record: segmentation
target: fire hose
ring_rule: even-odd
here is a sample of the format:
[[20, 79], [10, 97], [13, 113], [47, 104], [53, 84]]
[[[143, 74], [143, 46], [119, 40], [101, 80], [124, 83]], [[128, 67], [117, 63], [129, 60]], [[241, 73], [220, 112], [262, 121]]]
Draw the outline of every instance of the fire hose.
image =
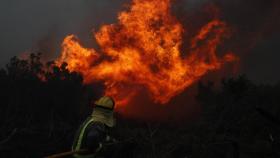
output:
[[[83, 154], [88, 152], [88, 150], [86, 149], [80, 149], [82, 150], [71, 151], [60, 153], [52, 155], [45, 157], [46, 158], [60, 158], [76, 154]], [[108, 145], [112, 145], [121, 143], [128, 142], [134, 139], [135, 138], [129, 138], [131, 139], [127, 139], [122, 141], [116, 141], [115, 139], [115, 142], [105, 144]]]
[[58, 158], [65, 157], [71, 155], [78, 154], [82, 154], [88, 152], [88, 150], [86, 149], [80, 149], [82, 150], [71, 151], [60, 153], [45, 157], [46, 158]]

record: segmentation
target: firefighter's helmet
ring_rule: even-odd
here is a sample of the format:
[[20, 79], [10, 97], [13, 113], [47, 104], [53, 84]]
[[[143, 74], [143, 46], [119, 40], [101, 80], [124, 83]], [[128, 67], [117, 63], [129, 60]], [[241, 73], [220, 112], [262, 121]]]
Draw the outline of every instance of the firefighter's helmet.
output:
[[99, 107], [105, 108], [109, 110], [114, 110], [114, 106], [115, 106], [114, 100], [110, 97], [106, 96], [101, 97], [99, 100], [98, 99], [95, 103], [95, 104], [98, 108]]
[[96, 106], [95, 107], [93, 110], [92, 117], [94, 121], [103, 123], [107, 125], [109, 127], [114, 127], [116, 123], [116, 121], [114, 117], [114, 107], [115, 105], [114, 101], [111, 97], [105, 96], [103, 97], [102, 97], [98, 100], [95, 103]]

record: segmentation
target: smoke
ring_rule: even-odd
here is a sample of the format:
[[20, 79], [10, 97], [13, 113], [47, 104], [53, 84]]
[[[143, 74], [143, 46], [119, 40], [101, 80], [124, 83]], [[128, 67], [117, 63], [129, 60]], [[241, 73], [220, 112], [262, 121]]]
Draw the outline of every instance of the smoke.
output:
[[[73, 0], [4, 0], [0, 2], [0, 19], [1, 23], [0, 28], [0, 52], [0, 66], [3, 66], [12, 56], [19, 55], [24, 52], [36, 49], [42, 45], [42, 41], [45, 46], [47, 42], [53, 46], [48, 46], [50, 51], [54, 51], [58, 52], [61, 41], [67, 34], [77, 34], [81, 39], [85, 39], [85, 43], [92, 43], [92, 38], [90, 32], [91, 28], [98, 28], [98, 26], [104, 23], [112, 23], [116, 18], [118, 12], [128, 0], [113, 1], [111, 0], [79, 0], [81, 1]], [[57, 53], [52, 55], [57, 55]]]
[[[0, 53], [0, 68], [13, 56], [18, 55], [24, 52], [38, 49], [43, 51], [56, 52], [45, 55], [47, 60], [54, 56], [58, 55], [60, 45], [63, 38], [69, 34], [75, 34], [81, 39], [83, 44], [92, 48], [94, 41], [91, 34], [92, 29], [98, 30], [100, 25], [114, 23], [116, 19], [118, 12], [123, 9], [130, 0], [83, 0], [79, 1], [75, 0], [24, 0], [2, 0], [0, 3], [0, 19], [1, 23], [0, 28]], [[228, 45], [241, 57], [241, 65], [240, 73], [244, 73], [257, 82], [274, 83], [280, 80], [280, 75], [274, 73], [274, 69], [280, 66], [280, 64], [277, 60], [280, 56], [279, 52], [280, 22], [280, 2], [277, 0], [231, 0], [227, 1], [221, 0], [175, 0], [175, 7], [174, 11], [180, 20], [184, 20], [193, 14], [201, 13], [204, 7], [210, 4], [218, 7], [222, 19], [228, 23], [233, 27], [234, 31], [232, 39]], [[199, 18], [186, 21], [193, 24], [199, 23], [203, 16]]]
[[197, 94], [197, 86], [194, 84], [182, 93], [178, 95], [171, 99], [171, 101], [163, 105], [154, 103], [147, 94], [147, 92], [138, 93], [134, 100], [130, 104], [130, 105], [124, 108], [121, 108], [117, 111], [125, 118], [134, 119], [144, 121], [162, 122], [169, 123], [184, 123], [195, 119], [200, 116], [201, 110], [195, 99], [195, 95]]
[[279, 59], [280, 55], [278, 52], [280, 51], [279, 47], [280, 41], [280, 30], [279, 32], [280, 24], [280, 2], [277, 0], [250, 0], [244, 1], [240, 0], [234, 1], [226, 1], [216, 0], [217, 5], [219, 5], [223, 14], [223, 18], [235, 29], [233, 40], [231, 42], [231, 47], [233, 47], [235, 52], [241, 57], [240, 73], [245, 73], [248, 77], [256, 82], [261, 83], [275, 83], [280, 81], [280, 75], [275, 73], [276, 68], [280, 66], [279, 62], [275, 59]]
[[[279, 32], [280, 24], [280, 1], [276, 0], [249, 0], [245, 1], [241, 0], [231, 0], [227, 1], [221, 0], [216, 0], [212, 1], [208, 0], [177, 0], [176, 8], [174, 10], [175, 13], [184, 24], [191, 26], [195, 28], [205, 22], [210, 17], [217, 16], [228, 24], [232, 29], [232, 37], [227, 41], [226, 47], [230, 49], [240, 57], [239, 74], [246, 74], [249, 78], [258, 83], [268, 83], [273, 84], [280, 81], [280, 74], [275, 73], [277, 67], [280, 67], [280, 63], [276, 60], [280, 57], [279, 51], [280, 39], [280, 30]], [[191, 33], [196, 31], [192, 28], [186, 31]]]

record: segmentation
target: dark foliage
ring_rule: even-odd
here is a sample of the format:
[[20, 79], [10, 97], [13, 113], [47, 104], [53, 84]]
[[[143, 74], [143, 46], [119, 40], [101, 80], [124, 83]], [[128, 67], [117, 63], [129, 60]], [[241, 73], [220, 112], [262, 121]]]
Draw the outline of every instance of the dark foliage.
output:
[[[116, 151], [114, 157], [141, 158], [145, 157], [156, 158], [174, 157], [179, 158], [252, 158], [273, 158], [280, 157], [280, 133], [279, 129], [280, 109], [280, 84], [272, 86], [266, 85], [257, 85], [253, 83], [244, 76], [236, 78], [225, 79], [221, 82], [221, 86], [217, 86], [212, 82], [198, 84], [198, 93], [196, 97], [202, 109], [201, 117], [191, 123], [176, 125], [164, 123], [148, 123], [118, 118], [118, 127], [112, 132], [119, 141], [108, 149]], [[100, 94], [100, 85], [95, 85], [96, 89], [82, 84], [83, 79], [80, 74], [68, 71], [66, 63], [59, 67], [52, 62], [44, 64], [40, 62], [40, 54], [31, 54], [28, 60], [24, 60], [14, 57], [10, 60], [5, 69], [0, 69], [0, 130], [0, 157], [41, 157], [69, 150], [77, 127], [91, 111], [89, 104], [92, 99]]]
[[10, 60], [10, 63], [6, 65], [6, 69], [1, 69], [0, 74], [0, 84], [1, 88], [0, 95], [1, 104], [0, 119], [0, 136], [3, 141], [0, 145], [1, 154], [0, 157], [10, 154], [10, 157], [26, 157], [26, 155], [34, 155], [31, 157], [40, 157], [58, 149], [55, 148], [68, 148], [68, 143], [66, 146], [65, 142], [71, 143], [74, 128], [76, 128], [78, 123], [86, 114], [87, 109], [86, 104], [87, 98], [84, 98], [85, 87], [82, 84], [82, 78], [79, 74], [69, 72], [66, 68], [66, 64], [64, 64], [60, 67], [55, 66], [51, 61], [45, 67], [40, 60], [40, 54], [31, 54], [28, 60], [24, 60], [14, 57]]

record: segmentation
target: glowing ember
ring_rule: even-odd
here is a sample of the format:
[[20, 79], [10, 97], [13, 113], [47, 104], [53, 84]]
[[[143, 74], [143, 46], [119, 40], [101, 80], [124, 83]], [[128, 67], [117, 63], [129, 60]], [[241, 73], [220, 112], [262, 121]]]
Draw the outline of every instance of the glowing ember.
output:
[[80, 45], [77, 38], [72, 35], [66, 37], [62, 45], [62, 52], [61, 57], [56, 61], [60, 64], [67, 61], [69, 70], [82, 73], [85, 79], [85, 83], [90, 83], [96, 81], [104, 81], [106, 88], [105, 93], [115, 98], [117, 103], [117, 107], [126, 106], [133, 97], [141, 90], [146, 90], [151, 98], [156, 103], [165, 104], [173, 97], [185, 89], [199, 79], [209, 71], [219, 69], [226, 62], [233, 61], [237, 59], [233, 54], [227, 54], [221, 58], [217, 57], [217, 48], [224, 38], [228, 36], [228, 29], [225, 23], [219, 20], [215, 19], [209, 22], [206, 26], [202, 27], [196, 36], [192, 38], [190, 45], [190, 50], [186, 50], [184, 57], [180, 51], [182, 43], [182, 36], [184, 32], [184, 28], [176, 18], [171, 15], [170, 4], [170, 0], [133, 0], [130, 10], [121, 12], [118, 17], [119, 22], [116, 24], [102, 26], [99, 32], [95, 33], [95, 37], [101, 49], [99, 53], [93, 49], [87, 49]]

